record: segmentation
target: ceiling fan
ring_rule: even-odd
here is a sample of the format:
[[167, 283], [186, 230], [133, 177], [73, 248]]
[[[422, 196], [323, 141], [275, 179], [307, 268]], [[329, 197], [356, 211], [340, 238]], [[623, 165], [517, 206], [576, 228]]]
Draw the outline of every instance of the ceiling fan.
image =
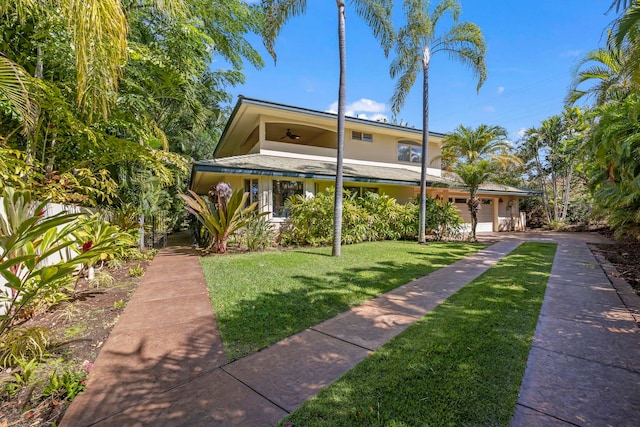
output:
[[280, 139], [288, 138], [293, 140], [297, 140], [300, 139], [300, 136], [291, 132], [291, 129], [287, 129], [287, 131], [284, 136], [283, 135]]

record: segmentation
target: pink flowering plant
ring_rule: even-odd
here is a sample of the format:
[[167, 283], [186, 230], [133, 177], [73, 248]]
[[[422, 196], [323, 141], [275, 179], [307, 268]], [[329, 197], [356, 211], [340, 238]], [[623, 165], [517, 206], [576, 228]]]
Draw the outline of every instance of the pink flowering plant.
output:
[[216, 201], [205, 200], [189, 189], [189, 195], [180, 194], [180, 196], [186, 204], [187, 211], [196, 217], [207, 230], [213, 238], [207, 249], [213, 248], [214, 252], [221, 253], [226, 253], [228, 238], [240, 229], [261, 217], [268, 214], [268, 212], [256, 213], [257, 202], [246, 204], [250, 193], [239, 190], [232, 192], [230, 186], [225, 183], [220, 183], [212, 189], [208, 196]]

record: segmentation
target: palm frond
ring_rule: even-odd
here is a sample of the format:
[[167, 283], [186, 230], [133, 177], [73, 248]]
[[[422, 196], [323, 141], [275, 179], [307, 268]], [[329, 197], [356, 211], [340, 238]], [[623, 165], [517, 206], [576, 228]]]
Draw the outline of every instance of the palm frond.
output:
[[390, 1], [368, 0], [352, 0], [351, 2], [355, 10], [357, 15], [361, 17], [373, 32], [374, 37], [380, 42], [386, 57], [393, 46], [394, 38], [394, 33], [391, 16], [392, 14], [392, 4]]
[[35, 126], [38, 109], [36, 104], [31, 98], [31, 93], [29, 89], [31, 77], [21, 67], [4, 56], [0, 54], [0, 92], [10, 103], [23, 121], [25, 134], [32, 132]]
[[269, 53], [273, 58], [275, 63], [277, 59], [277, 55], [275, 51], [275, 42], [283, 26], [290, 18], [304, 14], [307, 4], [306, 0], [262, 0], [261, 5], [263, 10], [264, 18], [262, 33], [263, 44]]

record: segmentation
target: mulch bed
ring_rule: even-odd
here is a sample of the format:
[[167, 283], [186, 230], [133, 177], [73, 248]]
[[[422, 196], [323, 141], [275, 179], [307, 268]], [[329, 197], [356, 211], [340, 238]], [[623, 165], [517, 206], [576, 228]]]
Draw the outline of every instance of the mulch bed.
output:
[[[601, 252], [609, 262], [615, 266], [620, 277], [624, 278], [632, 287], [636, 293], [640, 295], [640, 240], [628, 238], [629, 239], [619, 240], [612, 244], [591, 245], [591, 250]], [[606, 231], [601, 233], [611, 238], [611, 233]]]

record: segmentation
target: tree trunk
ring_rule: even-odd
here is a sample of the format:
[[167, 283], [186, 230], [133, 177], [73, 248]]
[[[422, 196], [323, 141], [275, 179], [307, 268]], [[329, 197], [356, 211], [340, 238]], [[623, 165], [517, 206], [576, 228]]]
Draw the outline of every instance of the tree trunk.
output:
[[43, 79], [43, 55], [42, 48], [41, 46], [37, 46], [36, 51], [37, 58], [36, 59], [36, 64], [34, 72], [34, 77], [41, 80]]
[[140, 251], [144, 251], [145, 247], [144, 234], [144, 216], [142, 213], [139, 217], [138, 222], [139, 227], [138, 228], [138, 239], [139, 249]]
[[424, 48], [423, 57], [423, 122], [422, 145], [421, 170], [420, 193], [419, 224], [418, 242], [422, 244], [426, 242], [426, 232], [425, 228], [426, 224], [426, 186], [427, 176], [428, 154], [429, 120], [429, 93], [428, 76], [430, 61], [430, 52], [428, 46]]
[[338, 107], [337, 132], [337, 148], [336, 171], [334, 202], [334, 226], [333, 239], [332, 256], [337, 257], [341, 255], [342, 212], [343, 184], [343, 162], [344, 140], [345, 116], [346, 92], [346, 54], [345, 31], [345, 6], [343, 1], [337, 0], [338, 10], [338, 28], [340, 67], [339, 80]]
[[477, 215], [480, 205], [480, 201], [477, 197], [475, 192], [470, 194], [470, 197], [467, 203], [469, 208], [471, 219], [471, 231], [470, 242], [477, 242], [476, 234], [477, 222]]
[[538, 176], [540, 183], [540, 188], [542, 193], [542, 197], [543, 205], [547, 220], [547, 222], [551, 222], [551, 218], [550, 209], [546, 193], [545, 181], [541, 164], [539, 156], [539, 151], [537, 146], [536, 148], [536, 155], [535, 153], [536, 164], [538, 171]]
[[557, 179], [556, 174], [554, 169], [553, 168], [551, 174], [552, 186], [552, 190], [554, 205], [554, 221], [558, 221], [559, 219], [558, 195]]
[[563, 205], [562, 220], [566, 221], [567, 216], [568, 212], [568, 208], [570, 192], [572, 178], [573, 170], [573, 164], [571, 164], [570, 167], [569, 172], [566, 178], [565, 188], [564, 195], [564, 201]]

